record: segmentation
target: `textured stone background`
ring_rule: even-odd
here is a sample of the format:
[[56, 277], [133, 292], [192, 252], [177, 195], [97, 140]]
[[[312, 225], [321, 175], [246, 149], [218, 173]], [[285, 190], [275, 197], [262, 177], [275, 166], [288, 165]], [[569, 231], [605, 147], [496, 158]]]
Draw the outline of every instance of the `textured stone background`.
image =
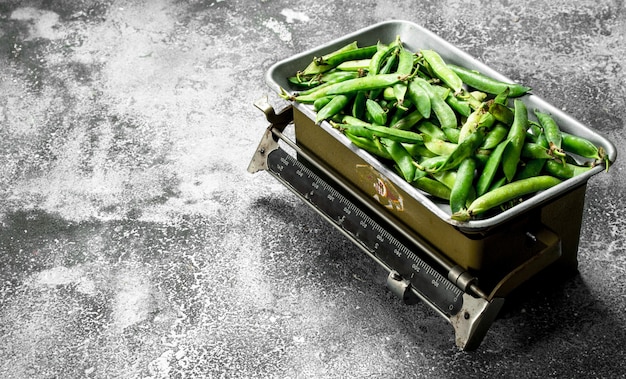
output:
[[[270, 377], [288, 378], [383, 377], [615, 377], [626, 371], [626, 275], [624, 133], [626, 114], [626, 10], [621, 0], [547, 1], [317, 1], [169, 0], [119, 1], [1, 0], [0, 9], [0, 378], [99, 378]], [[251, 104], [268, 91], [262, 76], [277, 61], [373, 23], [394, 18], [413, 21], [423, 25], [509, 77], [531, 86], [538, 94], [606, 136], [618, 147], [618, 163], [589, 182], [579, 254], [581, 274], [561, 284], [535, 293], [521, 303], [511, 305], [493, 325], [478, 351], [467, 354], [455, 348], [451, 326], [424, 306], [404, 306], [384, 288], [385, 273], [267, 174], [248, 175], [246, 167], [268, 122]]]

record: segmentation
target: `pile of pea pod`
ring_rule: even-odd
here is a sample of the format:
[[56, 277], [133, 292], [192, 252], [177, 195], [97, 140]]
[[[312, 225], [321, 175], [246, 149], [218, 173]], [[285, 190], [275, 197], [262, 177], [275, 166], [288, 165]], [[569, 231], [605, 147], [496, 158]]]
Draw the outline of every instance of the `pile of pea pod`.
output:
[[394, 41], [362, 47], [354, 42], [324, 56], [314, 58], [307, 67], [288, 78], [293, 91], [289, 93], [283, 89], [281, 96], [292, 101], [312, 104], [316, 113], [316, 123], [327, 121], [346, 136], [355, 145], [367, 151], [395, 169], [408, 183], [436, 198], [449, 202], [452, 218], [458, 221], [467, 221], [509, 208], [528, 196], [551, 187], [567, 179], [580, 174], [599, 164], [610, 165], [603, 149], [588, 140], [562, 131], [550, 114], [532, 110], [534, 118], [529, 117], [529, 111], [520, 97], [528, 93], [530, 88], [514, 83], [506, 83], [469, 69], [448, 63], [433, 49], [409, 51], [398, 36]]

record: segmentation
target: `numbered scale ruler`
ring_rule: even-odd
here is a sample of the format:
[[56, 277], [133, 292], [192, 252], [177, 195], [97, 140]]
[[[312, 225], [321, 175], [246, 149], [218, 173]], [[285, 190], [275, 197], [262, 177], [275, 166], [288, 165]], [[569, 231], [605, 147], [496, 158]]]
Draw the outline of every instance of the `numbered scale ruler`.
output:
[[436, 307], [437, 311], [449, 317], [456, 314], [461, 310], [463, 302], [462, 291], [417, 255], [373, 218], [358, 207], [353, 200], [332, 186], [329, 178], [324, 179], [282, 149], [277, 149], [268, 155], [268, 167], [270, 172], [308, 202], [339, 228], [364, 250], [396, 271], [401, 277], [406, 278], [421, 296]]
[[[282, 134], [283, 125], [277, 127], [269, 126], [247, 170], [254, 172], [264, 170], [271, 174], [345, 235], [373, 259], [389, 272], [387, 283], [390, 289], [408, 303], [419, 299], [449, 321], [455, 331], [457, 346], [464, 350], [471, 350], [478, 347], [503, 304], [503, 299], [497, 298], [488, 300], [475, 286], [472, 280], [455, 280], [467, 274], [458, 271], [458, 267], [443, 267], [432, 254], [425, 254], [393, 226], [366, 207], [345, 184], [330, 176], [322, 164]], [[279, 141], [284, 141], [296, 152], [295, 157], [280, 146]], [[447, 278], [440, 271], [447, 272]]]

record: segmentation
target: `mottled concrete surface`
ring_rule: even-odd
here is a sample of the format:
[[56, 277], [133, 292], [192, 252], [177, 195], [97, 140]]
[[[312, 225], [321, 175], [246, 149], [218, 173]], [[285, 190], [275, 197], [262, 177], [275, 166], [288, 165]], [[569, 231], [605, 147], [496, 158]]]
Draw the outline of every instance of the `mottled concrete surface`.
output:
[[[625, 125], [626, 115], [626, 10], [622, 1], [460, 1], [317, 1], [169, 0], [122, 1], [2, 0], [0, 8], [0, 378], [118, 378], [259, 377], [293, 378], [380, 377], [454, 378], [459, 377], [618, 377], [626, 371], [626, 221]], [[266, 173], [251, 175], [245, 169], [268, 122], [251, 103], [268, 92], [263, 75], [274, 62], [376, 22], [401, 18], [422, 24], [506, 75], [533, 87], [535, 92], [606, 136], [618, 147], [618, 161], [609, 172], [594, 176], [589, 183], [579, 253], [579, 275], [533, 293], [507, 307], [493, 325], [478, 351], [469, 354], [456, 349], [452, 327], [423, 305], [405, 306], [384, 288], [385, 273]]]

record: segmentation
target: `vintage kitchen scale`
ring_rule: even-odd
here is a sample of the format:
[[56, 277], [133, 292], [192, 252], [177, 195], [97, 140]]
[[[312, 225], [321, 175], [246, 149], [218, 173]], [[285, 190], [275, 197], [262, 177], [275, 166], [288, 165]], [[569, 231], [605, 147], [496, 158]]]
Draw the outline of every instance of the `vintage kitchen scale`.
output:
[[[326, 122], [315, 124], [315, 113], [310, 105], [291, 103], [277, 112], [266, 98], [255, 103], [270, 123], [249, 165], [249, 172], [265, 170], [280, 181], [346, 236], [388, 272], [387, 287], [408, 304], [421, 300], [450, 322], [454, 329], [457, 346], [465, 351], [477, 348], [500, 310], [507, 295], [547, 268], [560, 272], [576, 272], [577, 254], [587, 180], [605, 168], [600, 166], [531, 197], [518, 205], [491, 217], [465, 222], [451, 220], [449, 206], [435, 201], [400, 178], [395, 172], [368, 153], [356, 147], [343, 135]], [[405, 21], [388, 21], [371, 26], [277, 63], [269, 69], [266, 78], [268, 85], [278, 93], [283, 88], [289, 88], [287, 78], [311, 61], [313, 56], [320, 56], [356, 40], [362, 46], [374, 44], [378, 41], [391, 41], [398, 35], [409, 49], [431, 48], [437, 50], [446, 61], [475, 69], [500, 80], [511, 81], [417, 24]], [[585, 137], [605, 149], [611, 162], [616, 159], [616, 150], [609, 141], [535, 95], [526, 95], [524, 100], [528, 107], [552, 114], [562, 130]], [[285, 132], [293, 126], [294, 133]]]

